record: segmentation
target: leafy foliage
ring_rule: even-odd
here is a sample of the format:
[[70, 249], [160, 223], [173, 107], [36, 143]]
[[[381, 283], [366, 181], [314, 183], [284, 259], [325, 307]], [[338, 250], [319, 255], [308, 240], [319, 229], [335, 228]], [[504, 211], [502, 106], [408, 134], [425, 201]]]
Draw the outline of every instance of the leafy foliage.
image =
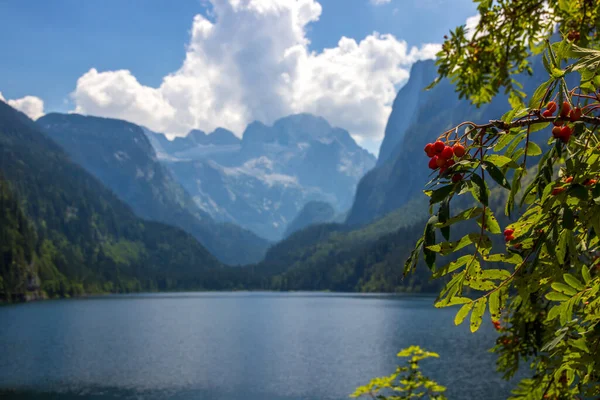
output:
[[[600, 108], [599, 77], [600, 51], [580, 47], [567, 40], [546, 46], [543, 63], [550, 78], [536, 90], [526, 108], [516, 101], [514, 107], [501, 118], [482, 125], [467, 121], [443, 133], [439, 139], [450, 145], [461, 143], [468, 151], [463, 157], [456, 157], [454, 164], [434, 175], [425, 192], [430, 198], [430, 218], [415, 249], [405, 264], [405, 273], [414, 270], [421, 253], [436, 278], [448, 278], [436, 301], [436, 307], [460, 306], [454, 322], [458, 325], [468, 318], [472, 332], [478, 331], [487, 309], [496, 328], [502, 333], [494, 349], [499, 355], [498, 368], [509, 379], [524, 361], [529, 363], [533, 376], [522, 381], [514, 392], [514, 398], [594, 398], [600, 395], [600, 299], [598, 295], [600, 288], [600, 187], [597, 183], [600, 166], [600, 143], [596, 133], [600, 120], [596, 115]], [[506, 216], [517, 218], [504, 229], [505, 246], [494, 245], [501, 232], [498, 215], [491, 205], [490, 187], [505, 192], [504, 211]], [[471, 197], [476, 206], [452, 215], [450, 206], [460, 196]], [[459, 225], [470, 224], [474, 218], [479, 228], [451, 242], [449, 227], [454, 232]], [[568, 88], [566, 76], [579, 73], [580, 85]], [[450, 262], [438, 265], [439, 256], [451, 256]], [[549, 137], [544, 144], [538, 145], [535, 140]], [[458, 174], [460, 179], [451, 179]]]
[[542, 0], [475, 0], [479, 14], [477, 26], [470, 30], [464, 25], [456, 28], [445, 39], [437, 61], [439, 76], [431, 86], [435, 85], [443, 78], [450, 78], [461, 98], [467, 97], [476, 105], [487, 103], [502, 89], [509, 94], [511, 105], [518, 106], [526, 94], [516, 76], [522, 73], [532, 73], [529, 56], [543, 51], [543, 42], [552, 32], [555, 26], [559, 25], [563, 35], [573, 42], [581, 46], [597, 46], [600, 42], [598, 27], [600, 23], [600, 2], [593, 0]]
[[407, 361], [407, 366], [398, 366], [395, 372], [389, 376], [376, 378], [372, 379], [367, 385], [359, 387], [351, 396], [355, 398], [364, 396], [368, 396], [373, 399], [388, 400], [406, 400], [418, 398], [424, 398], [434, 400], [443, 400], [447, 398], [442, 393], [447, 389], [434, 381], [424, 376], [420, 369], [419, 362], [430, 357], [440, 357], [437, 353], [429, 352], [424, 350], [417, 346], [412, 346], [399, 352], [396, 356], [409, 358]]

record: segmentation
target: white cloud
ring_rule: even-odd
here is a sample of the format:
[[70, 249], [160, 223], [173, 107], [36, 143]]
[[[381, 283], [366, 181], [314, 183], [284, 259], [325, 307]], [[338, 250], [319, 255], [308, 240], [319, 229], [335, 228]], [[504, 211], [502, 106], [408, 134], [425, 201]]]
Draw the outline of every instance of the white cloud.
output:
[[0, 99], [8, 104], [12, 107], [26, 114], [30, 118], [34, 120], [39, 118], [44, 115], [44, 104], [43, 100], [37, 97], [33, 96], [25, 96], [19, 99], [5, 99], [0, 91]]
[[391, 2], [391, 0], [370, 0], [370, 3], [374, 5], [380, 5], [387, 4]]
[[398, 86], [407, 80], [410, 67], [416, 60], [433, 58], [440, 46], [428, 43], [420, 48], [409, 48], [406, 43], [390, 35], [374, 33], [359, 41], [342, 36], [337, 47], [311, 53], [306, 33], [306, 25], [319, 19], [322, 9], [317, 0], [213, 0], [214, 23], [199, 14], [194, 19], [186, 56], [181, 68], [165, 77], [159, 87], [143, 86], [128, 70], [100, 71], [92, 69], [80, 77], [72, 97], [76, 104], [75, 112], [126, 119], [169, 134], [182, 135], [194, 128], [210, 131], [220, 126], [240, 134], [248, 123], [254, 120], [270, 123], [276, 119], [293, 113], [310, 112], [324, 117], [334, 125], [346, 128], [357, 138], [381, 139]]

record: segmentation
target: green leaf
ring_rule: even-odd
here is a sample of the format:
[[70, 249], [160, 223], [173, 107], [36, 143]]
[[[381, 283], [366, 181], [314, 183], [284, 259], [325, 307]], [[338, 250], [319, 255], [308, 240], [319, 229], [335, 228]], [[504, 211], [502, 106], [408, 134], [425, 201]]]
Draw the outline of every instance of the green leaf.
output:
[[490, 154], [492, 155], [486, 155], [484, 159], [484, 163], [490, 163], [494, 165], [499, 168], [501, 168], [508, 164], [510, 164], [514, 161], [510, 158], [502, 155], [494, 154]]
[[[439, 223], [444, 224], [449, 219], [450, 215], [450, 197], [446, 197], [441, 203], [439, 209], [438, 215]], [[446, 240], [450, 240], [450, 226], [445, 226], [441, 228], [441, 232], [443, 236]]]
[[481, 324], [483, 315], [486, 308], [487, 298], [483, 297], [475, 301], [471, 315], [470, 322], [470, 328], [471, 332], [476, 332], [479, 328]]
[[585, 282], [587, 285], [591, 280], [591, 276], [589, 270], [589, 268], [585, 265], [583, 265], [582, 268], [582, 275]]
[[467, 262], [475, 256], [473, 255], [466, 255], [458, 258], [457, 260], [453, 261], [434, 271], [433, 278], [438, 278], [442, 276], [446, 275], [458, 269], [467, 264]]
[[442, 255], [447, 255], [457, 251], [473, 243], [476, 243], [481, 237], [481, 235], [476, 233], [473, 233], [466, 235], [457, 241], [451, 242], [444, 242], [437, 244], [432, 245], [425, 247], [429, 250], [438, 253]]
[[563, 277], [566, 283], [578, 291], [582, 291], [585, 287], [577, 278], [570, 274], [566, 272], [563, 276]]
[[484, 257], [485, 262], [486, 261], [493, 262], [504, 262], [517, 265], [522, 263], [523, 261], [522, 257], [519, 254], [515, 253], [511, 253], [509, 254], [497, 254], [491, 255]]
[[526, 154], [529, 156], [537, 156], [542, 154], [542, 151], [540, 147], [534, 142], [530, 141], [527, 146], [527, 150]]
[[472, 300], [468, 298], [456, 296], [452, 296], [454, 297], [448, 297], [441, 301], [436, 302], [434, 306], [437, 308], [441, 308], [450, 306], [455, 305], [470, 303], [472, 302]]
[[[499, 168], [495, 165], [489, 162], [485, 161], [483, 163], [483, 168], [487, 171], [494, 181], [503, 187], [510, 190], [510, 186], [505, 176]], [[508, 159], [511, 161], [513, 160]]]
[[436, 253], [427, 248], [435, 243], [435, 230], [434, 226], [438, 221], [437, 216], [432, 216], [428, 221], [425, 229], [424, 236], [424, 246], [423, 251], [425, 260], [427, 265], [430, 269], [434, 266], [436, 257]]
[[480, 207], [473, 207], [463, 211], [455, 216], [451, 218], [444, 223], [439, 223], [435, 225], [438, 229], [443, 227], [452, 225], [452, 224], [474, 218], [482, 214], [484, 209]]
[[559, 236], [558, 245], [557, 245], [555, 250], [558, 260], [560, 264], [564, 264], [567, 250], [567, 245], [568, 237], [573, 233], [567, 229], [563, 229], [560, 234]]
[[489, 190], [486, 184], [482, 178], [476, 174], [471, 175], [471, 181], [476, 185], [472, 191], [474, 197], [481, 203], [486, 206], [488, 205]]
[[578, 292], [572, 288], [572, 287], [562, 283], [558, 282], [553, 282], [555, 283], [552, 283], [551, 287], [558, 292], [571, 296], [575, 295]]
[[437, 203], [443, 200], [448, 197], [449, 194], [453, 191], [454, 187], [453, 183], [452, 185], [443, 186], [443, 187], [437, 189], [432, 192], [431, 191], [430, 201], [430, 205], [436, 204]]
[[570, 299], [570, 297], [564, 294], [556, 292], [548, 292], [545, 297], [549, 300], [554, 301], [566, 301]]
[[[505, 148], [506, 146], [510, 144], [511, 141], [517, 137], [517, 135], [513, 134], [502, 134], [501, 133], [500, 138], [496, 144], [493, 149], [496, 152], [498, 152]], [[510, 161], [508, 161], [509, 163], [513, 160], [509, 158]], [[501, 156], [504, 157], [506, 156]]]
[[529, 108], [539, 109], [541, 106], [545, 95], [550, 85], [554, 82], [555, 78], [551, 78], [538, 87], [531, 98], [529, 104]]
[[496, 280], [505, 280], [509, 278], [510, 278], [511, 274], [508, 270], [498, 269], [485, 269], [487, 270], [483, 270], [483, 274], [481, 275], [481, 279]]
[[508, 200], [507, 201], [505, 209], [506, 216], [510, 216], [514, 205], [514, 199], [519, 190], [521, 186], [521, 181], [524, 171], [521, 167], [515, 170], [515, 171]]
[[500, 315], [500, 292], [501, 291], [497, 290], [493, 292], [492, 292], [489, 297], [489, 308], [492, 320], [496, 321], [497, 320], [499, 319]]
[[455, 325], [460, 325], [464, 320], [468, 314], [472, 309], [474, 304], [475, 303], [471, 301], [471, 302], [465, 304], [460, 308], [455, 317], [454, 321]]
[[[493, 234], [497, 234], [501, 233], [501, 229], [499, 224], [495, 216], [492, 211], [489, 207], [485, 207], [485, 229], [491, 233]], [[478, 219], [479, 226], [480, 225], [481, 227], [481, 224]]]

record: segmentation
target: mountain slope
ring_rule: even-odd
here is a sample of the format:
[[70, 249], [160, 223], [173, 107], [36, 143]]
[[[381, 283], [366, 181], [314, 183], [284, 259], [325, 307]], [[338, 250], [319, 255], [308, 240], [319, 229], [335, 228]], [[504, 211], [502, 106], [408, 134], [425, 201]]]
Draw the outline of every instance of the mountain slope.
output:
[[332, 222], [335, 218], [335, 210], [331, 205], [325, 202], [315, 201], [308, 202], [286, 228], [285, 237], [287, 237], [295, 232], [303, 229], [310, 225]]
[[[192, 234], [212, 253], [223, 262], [230, 264], [245, 264], [260, 261], [269, 243], [250, 232], [230, 224], [215, 223], [211, 216], [199, 209], [191, 197], [172, 176], [165, 166], [158, 162], [155, 152], [140, 126], [121, 120], [85, 116], [74, 114], [59, 114], [53, 113], [40, 118], [36, 123], [40, 126], [67, 151], [71, 158], [100, 180], [103, 184], [111, 189], [135, 211], [140, 217], [177, 226]], [[227, 140], [226, 134], [219, 134]]]
[[[24, 214], [34, 226], [37, 238], [35, 248], [39, 255], [34, 261], [35, 272], [40, 276], [42, 289], [51, 296], [77, 294], [82, 292], [187, 289], [198, 288], [217, 289], [236, 286], [230, 279], [232, 269], [224, 267], [190, 235], [179, 229], [159, 223], [145, 221], [135, 216], [131, 209], [82, 168], [71, 161], [64, 151], [23, 114], [0, 101], [0, 172], [21, 204]], [[7, 244], [4, 237], [0, 247]]]
[[[446, 79], [429, 91], [400, 90], [394, 104], [386, 132], [386, 137], [382, 143], [381, 152], [384, 156], [378, 166], [365, 175], [358, 185], [354, 203], [346, 221], [351, 225], [358, 225], [370, 222], [396, 209], [415, 197], [426, 200], [421, 191], [431, 172], [427, 167], [427, 159], [422, 150], [428, 142], [435, 141], [441, 133], [464, 121], [483, 122], [498, 118], [504, 114], [509, 107], [506, 96], [499, 95], [490, 103], [477, 108], [473, 106], [466, 100], [459, 100], [454, 90], [454, 86]], [[544, 79], [546, 74], [539, 59], [533, 61], [534, 75], [520, 77], [524, 93], [532, 93]], [[434, 80], [436, 73], [433, 61], [422, 61], [413, 65], [412, 73], [416, 75], [417, 86]], [[405, 113], [406, 108], [415, 109], [409, 116]], [[407, 85], [412, 87], [412, 76]]]
[[207, 136], [193, 130], [186, 138], [169, 141], [164, 135], [145, 131], [161, 159], [173, 171], [177, 179], [193, 197], [197, 205], [217, 220], [231, 222], [249, 229], [270, 240], [278, 240], [284, 235], [286, 227], [309, 201], [322, 201], [330, 203], [338, 214], [344, 212], [351, 206], [356, 185], [360, 178], [375, 165], [375, 158], [365, 150], [358, 146], [346, 130], [332, 127], [325, 119], [306, 114], [299, 114], [280, 119], [270, 127], [259, 122], [250, 123], [245, 130], [241, 141], [233, 139], [223, 130], [219, 129]]

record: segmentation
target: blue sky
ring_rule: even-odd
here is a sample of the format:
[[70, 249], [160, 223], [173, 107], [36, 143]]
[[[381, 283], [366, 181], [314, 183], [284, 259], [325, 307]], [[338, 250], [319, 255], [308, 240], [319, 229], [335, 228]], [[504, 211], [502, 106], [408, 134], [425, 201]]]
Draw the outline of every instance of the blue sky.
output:
[[[382, 34], [392, 34], [396, 40], [418, 48], [428, 43], [440, 43], [443, 34], [476, 13], [472, 0], [392, 0], [385, 4], [376, 5], [370, 0], [318, 0], [301, 0], [312, 13], [310, 21], [297, 25], [304, 30], [303, 36], [276, 26], [271, 33], [265, 26], [275, 19], [245, 11], [233, 11], [224, 6], [215, 6], [205, 0], [104, 0], [100, 1], [64, 0], [43, 1], [35, 0], [0, 0], [0, 55], [0, 91], [6, 99], [17, 99], [27, 95], [42, 98], [45, 112], [56, 111], [65, 112], [77, 109], [81, 112], [126, 118], [138, 123], [145, 123], [143, 112], [119, 113], [109, 107], [99, 108], [97, 99], [90, 99], [91, 87], [82, 87], [80, 91], [88, 97], [71, 95], [78, 86], [77, 81], [93, 68], [98, 72], [128, 70], [131, 76], [120, 76], [128, 83], [132, 78], [140, 87], [159, 88], [164, 77], [181, 69], [183, 65], [195, 15], [201, 14], [211, 23], [221, 26], [223, 32], [212, 40], [245, 51], [244, 66], [230, 64], [238, 62], [212, 54], [200, 63], [205, 68], [239, 71], [256, 62], [261, 71], [281, 71], [280, 64], [263, 64], [261, 60], [308, 38], [306, 54], [321, 54], [326, 48], [337, 48], [342, 35], [359, 43], [376, 31]], [[268, 122], [289, 111], [315, 111], [290, 95], [288, 105], [270, 113], [253, 104], [241, 115], [213, 112], [208, 115], [184, 115], [187, 123], [174, 126], [162, 121], [149, 120], [148, 124], [154, 129], [180, 134], [193, 125], [208, 131], [218, 125], [233, 127], [237, 134], [248, 119], [263, 119]], [[269, 80], [261, 73], [236, 79], [249, 93], [230, 99], [211, 84], [212, 104], [222, 103], [233, 109], [252, 98], [252, 91], [257, 89], [247, 80]], [[384, 122], [373, 125], [361, 120], [344, 125], [342, 120], [332, 122], [349, 130], [356, 137], [364, 136], [366, 148], [373, 150], [381, 139], [376, 133]], [[348, 95], [376, 99], [382, 111], [377, 118], [381, 120], [391, 96], [374, 93], [362, 94], [361, 89], [348, 86]], [[339, 99], [326, 94], [314, 98], [322, 111], [329, 104], [341, 107]], [[95, 94], [100, 88], [110, 94], [109, 75], [102, 75], [93, 81]], [[271, 35], [285, 37], [287, 41], [265, 45], [269, 50], [263, 54], [260, 40]], [[380, 79], [380, 73], [360, 71], [349, 71], [348, 80], [355, 72], [357, 79]], [[390, 70], [391, 82], [396, 89], [406, 81], [400, 70]], [[342, 57], [331, 55], [325, 68], [345, 68], [335, 61]], [[310, 64], [311, 73], [322, 68], [323, 60], [314, 59]], [[283, 101], [270, 97], [261, 99], [261, 104], [276, 104]], [[404, 71], [409, 69], [416, 56], [408, 60], [400, 59]], [[292, 0], [251, 0], [279, 5]], [[227, 31], [237, 32], [244, 23], [248, 25], [246, 33], [228, 35]], [[177, 108], [178, 99], [168, 97], [167, 106]], [[169, 110], [164, 117], [179, 115], [177, 110]], [[310, 89], [317, 93], [328, 81]], [[366, 48], [357, 57], [373, 53]], [[385, 41], [374, 38], [374, 47]], [[227, 74], [223, 73], [218, 79], [228, 80]], [[299, 77], [293, 86], [303, 85]], [[296, 97], [307, 97], [306, 93], [297, 93]], [[331, 115], [339, 115], [339, 110], [332, 110]], [[314, 4], [322, 6], [318, 14]], [[243, 36], [249, 36], [249, 42], [244, 43]], [[272, 90], [281, 94], [281, 86]], [[355, 58], [348, 58], [345, 63], [352, 63]], [[292, 15], [304, 10], [291, 10]], [[201, 34], [196, 40], [205, 40]], [[203, 103], [193, 102], [199, 108]]]

